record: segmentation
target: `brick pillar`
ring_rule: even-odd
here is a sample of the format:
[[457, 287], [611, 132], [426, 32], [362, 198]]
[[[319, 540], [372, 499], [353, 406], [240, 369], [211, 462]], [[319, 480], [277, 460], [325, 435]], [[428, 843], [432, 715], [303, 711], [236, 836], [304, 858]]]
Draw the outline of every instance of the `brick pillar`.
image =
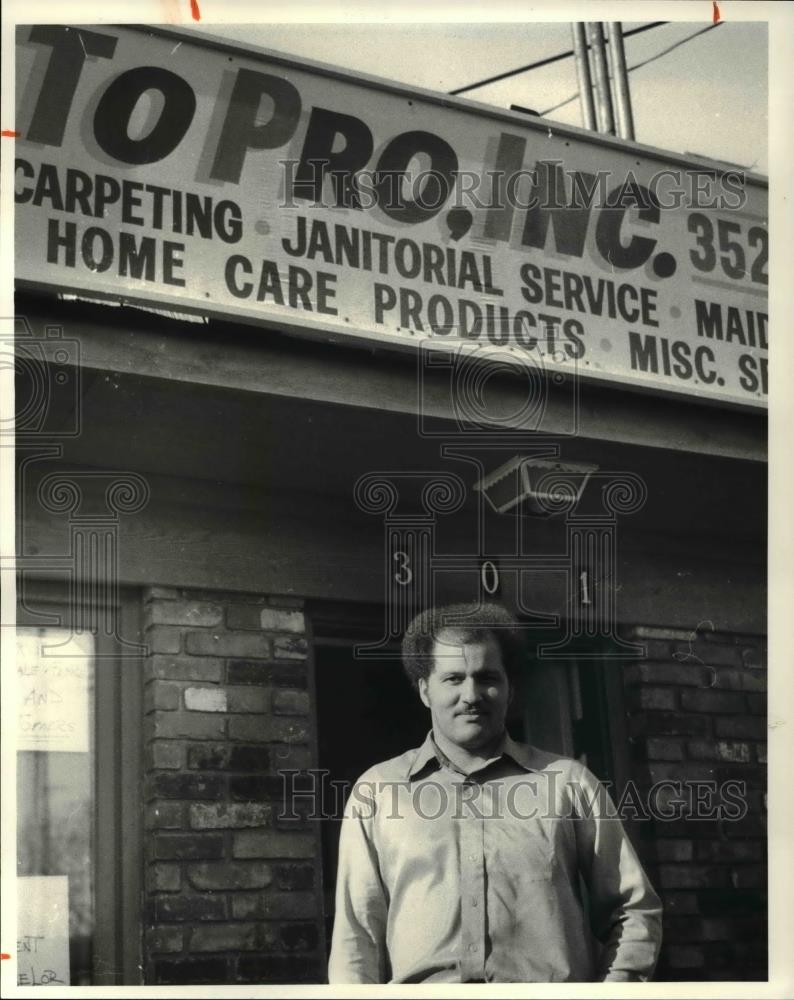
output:
[[321, 982], [324, 976], [324, 958], [319, 833], [307, 820], [279, 820], [282, 789], [281, 769], [311, 767], [316, 739], [302, 602], [296, 599], [184, 591], [152, 586], [145, 594], [145, 639], [150, 650], [145, 669], [144, 721], [145, 875], [145, 981], [150, 984]]
[[[727, 781], [740, 782], [743, 790], [732, 796], [747, 810], [741, 820], [725, 814], [698, 819], [685, 807], [680, 818], [639, 823], [644, 860], [665, 904], [664, 943], [656, 978], [672, 980], [742, 980], [766, 978], [766, 678], [765, 641], [758, 636], [738, 636], [705, 631], [637, 627], [633, 636], [647, 646], [648, 660], [628, 665], [624, 675], [633, 757], [632, 775], [645, 796], [656, 782], [683, 781], [685, 798], [698, 782], [714, 782], [723, 790]], [[669, 786], [656, 798], [667, 812], [672, 811], [676, 786]]]

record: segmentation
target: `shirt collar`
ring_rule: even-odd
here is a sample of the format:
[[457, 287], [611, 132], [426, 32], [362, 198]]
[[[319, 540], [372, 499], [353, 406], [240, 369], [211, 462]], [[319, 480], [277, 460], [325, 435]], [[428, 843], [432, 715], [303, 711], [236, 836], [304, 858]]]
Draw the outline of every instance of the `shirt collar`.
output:
[[505, 738], [503, 746], [503, 753], [509, 757], [526, 771], [532, 771], [540, 769], [535, 748], [528, 744], [522, 744], [515, 741], [505, 732]]
[[432, 738], [432, 729], [427, 735], [423, 743], [416, 751], [408, 769], [408, 778], [412, 779], [432, 763], [440, 767], [440, 761], [437, 755], [435, 744]]
[[[417, 749], [408, 769], [408, 778], [412, 779], [416, 777], [430, 765], [439, 767], [448, 761], [436, 745], [430, 730], [421, 746]], [[529, 745], [517, 743], [505, 732], [500, 751], [498, 757], [507, 756], [526, 771], [531, 771], [539, 769], [534, 748]]]

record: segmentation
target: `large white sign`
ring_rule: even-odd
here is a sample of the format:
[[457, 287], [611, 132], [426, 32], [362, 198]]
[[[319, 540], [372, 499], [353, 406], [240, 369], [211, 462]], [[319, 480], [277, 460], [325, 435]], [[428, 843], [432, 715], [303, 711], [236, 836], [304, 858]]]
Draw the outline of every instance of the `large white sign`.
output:
[[17, 985], [63, 987], [70, 984], [68, 876], [31, 876], [17, 878]]
[[26, 284], [234, 318], [337, 340], [406, 348], [439, 343], [601, 380], [764, 407], [767, 385], [767, 199], [764, 179], [570, 128], [267, 54], [251, 53], [191, 36], [138, 28], [37, 26], [19, 29], [16, 164], [16, 278]]

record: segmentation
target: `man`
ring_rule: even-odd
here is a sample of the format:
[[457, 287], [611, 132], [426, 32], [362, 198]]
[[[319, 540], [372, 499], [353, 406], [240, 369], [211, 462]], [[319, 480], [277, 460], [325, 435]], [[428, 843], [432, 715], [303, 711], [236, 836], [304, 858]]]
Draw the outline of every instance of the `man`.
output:
[[[650, 978], [659, 952], [661, 906], [602, 786], [581, 763], [514, 742], [504, 730], [513, 673], [520, 655], [517, 626], [503, 607], [461, 605], [424, 612], [411, 623], [403, 643], [403, 663], [432, 719], [432, 729], [422, 746], [369, 769], [354, 787], [342, 825], [334, 927], [328, 977], [332, 983], [632, 981]], [[475, 624], [449, 624], [474, 615]]]

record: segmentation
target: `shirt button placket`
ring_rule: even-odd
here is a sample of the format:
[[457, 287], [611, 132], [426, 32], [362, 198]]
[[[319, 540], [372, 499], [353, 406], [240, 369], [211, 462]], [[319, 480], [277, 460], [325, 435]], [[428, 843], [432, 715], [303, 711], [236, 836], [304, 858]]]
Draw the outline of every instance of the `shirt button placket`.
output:
[[[483, 819], [479, 817], [480, 804], [476, 794], [482, 790], [463, 784], [463, 797], [461, 827], [461, 973], [463, 981], [484, 979], [485, 941], [485, 889]], [[474, 803], [466, 801], [474, 797]]]

